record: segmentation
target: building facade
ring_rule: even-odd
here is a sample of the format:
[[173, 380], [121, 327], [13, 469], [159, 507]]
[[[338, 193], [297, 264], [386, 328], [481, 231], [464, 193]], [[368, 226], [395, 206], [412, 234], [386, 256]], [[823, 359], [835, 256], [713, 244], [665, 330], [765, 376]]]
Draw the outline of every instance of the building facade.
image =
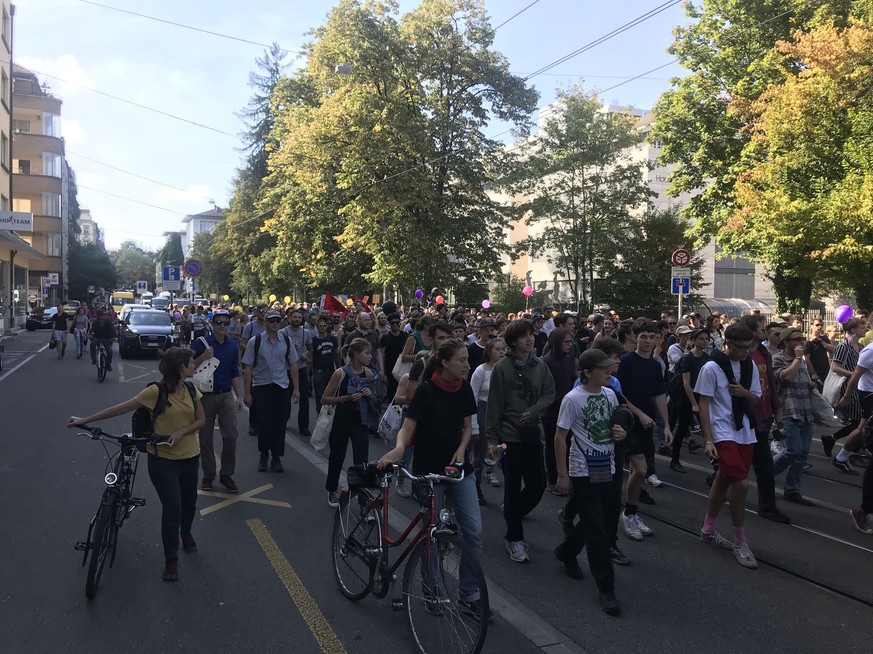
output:
[[77, 240], [79, 244], [83, 246], [90, 245], [95, 245], [103, 243], [103, 237], [98, 224], [94, 221], [89, 209], [81, 209], [80, 216], [78, 222], [79, 230], [77, 234]]

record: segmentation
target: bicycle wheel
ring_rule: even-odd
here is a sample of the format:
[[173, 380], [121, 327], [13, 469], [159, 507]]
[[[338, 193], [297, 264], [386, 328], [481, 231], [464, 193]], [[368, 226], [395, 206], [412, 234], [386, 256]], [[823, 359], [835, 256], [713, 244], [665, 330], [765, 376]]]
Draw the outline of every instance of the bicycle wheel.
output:
[[106, 376], [106, 360], [105, 355], [102, 351], [98, 351], [97, 373], [98, 381], [103, 382]]
[[[480, 614], [489, 615], [488, 596], [484, 573], [465, 543], [454, 533], [435, 533], [432, 538], [422, 539], [411, 553], [404, 572], [403, 587], [403, 604], [413, 641], [421, 654], [479, 653], [486, 639], [488, 619], [480, 619]], [[480, 613], [476, 613], [460, 602], [460, 578], [463, 573], [467, 596], [479, 597]]]
[[89, 545], [91, 556], [88, 569], [85, 593], [88, 600], [92, 599], [96, 594], [106, 558], [111, 546], [112, 536], [112, 524], [116, 509], [117, 496], [114, 490], [109, 490], [100, 507]]
[[341, 593], [346, 597], [353, 600], [360, 600], [370, 592], [372, 576], [379, 563], [382, 550], [381, 523], [381, 516], [378, 510], [374, 508], [367, 510], [367, 506], [372, 498], [371, 494], [361, 489], [354, 489], [341, 495], [339, 507], [335, 515], [332, 536], [332, 558], [334, 574]]

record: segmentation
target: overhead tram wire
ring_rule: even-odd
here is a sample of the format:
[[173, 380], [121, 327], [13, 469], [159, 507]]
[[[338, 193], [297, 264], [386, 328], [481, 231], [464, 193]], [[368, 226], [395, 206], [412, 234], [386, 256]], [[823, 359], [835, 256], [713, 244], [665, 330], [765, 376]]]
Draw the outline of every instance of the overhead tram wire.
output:
[[123, 98], [89, 87], [80, 84], [55, 75], [35, 70], [31, 68], [29, 70], [34, 73], [41, 76], [50, 78], [93, 93], [155, 113], [179, 121], [217, 133], [236, 138], [238, 138], [238, 134], [235, 134], [167, 112]]
[[98, 193], [112, 197], [134, 203], [182, 216], [186, 215], [183, 212], [156, 205], [139, 200], [102, 190], [78, 184], [77, 185], [77, 189], [83, 189]]
[[[138, 17], [202, 33], [209, 35], [267, 48], [273, 47], [271, 45], [247, 39], [213, 31], [160, 18], [108, 5], [103, 4], [89, 0], [78, 0], [82, 3]], [[291, 53], [294, 51], [279, 48], [282, 52]]]

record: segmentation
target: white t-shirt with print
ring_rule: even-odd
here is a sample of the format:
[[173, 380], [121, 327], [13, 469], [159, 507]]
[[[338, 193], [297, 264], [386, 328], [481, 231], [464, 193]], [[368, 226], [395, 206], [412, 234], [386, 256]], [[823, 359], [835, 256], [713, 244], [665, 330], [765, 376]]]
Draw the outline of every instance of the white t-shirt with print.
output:
[[611, 433], [611, 419], [614, 408], [618, 406], [617, 396], [611, 389], [603, 387], [598, 394], [589, 393], [580, 385], [568, 392], [562, 400], [557, 420], [557, 426], [572, 432], [573, 436], [570, 447], [569, 464], [568, 472], [570, 477], [589, 477], [586, 455], [598, 456], [611, 455], [611, 473], [615, 474], [614, 443]]
[[[757, 439], [748, 417], [744, 414], [742, 429], [736, 430], [734, 422], [732, 403], [727, 377], [716, 362], [708, 361], [701, 370], [693, 392], [712, 399], [709, 405], [710, 423], [712, 432], [713, 442], [728, 441], [733, 441], [739, 444], [754, 444]], [[762, 394], [757, 366], [753, 365], [750, 392], [760, 398]], [[739, 361], [731, 361], [731, 365], [735, 379], [739, 380], [741, 373], [741, 365]]]
[[865, 392], [873, 392], [873, 344], [869, 344], [863, 348], [859, 354], [857, 365], [866, 369], [866, 371], [860, 378], [858, 384], [858, 390]]

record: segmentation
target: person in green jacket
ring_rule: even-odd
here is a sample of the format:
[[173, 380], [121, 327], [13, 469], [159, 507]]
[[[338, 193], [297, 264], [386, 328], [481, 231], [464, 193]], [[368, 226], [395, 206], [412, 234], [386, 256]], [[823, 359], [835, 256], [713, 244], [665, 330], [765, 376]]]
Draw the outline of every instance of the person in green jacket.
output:
[[487, 436], [491, 458], [495, 460], [501, 447], [503, 451], [501, 463], [505, 480], [503, 512], [506, 523], [506, 548], [512, 561], [522, 563], [529, 562], [528, 544], [524, 540], [522, 519], [538, 505], [546, 488], [541, 417], [555, 399], [554, 381], [548, 367], [534, 352], [535, 326], [528, 320], [517, 320], [510, 323], [503, 336], [508, 349], [505, 357], [495, 364], [491, 378], [486, 418]]

